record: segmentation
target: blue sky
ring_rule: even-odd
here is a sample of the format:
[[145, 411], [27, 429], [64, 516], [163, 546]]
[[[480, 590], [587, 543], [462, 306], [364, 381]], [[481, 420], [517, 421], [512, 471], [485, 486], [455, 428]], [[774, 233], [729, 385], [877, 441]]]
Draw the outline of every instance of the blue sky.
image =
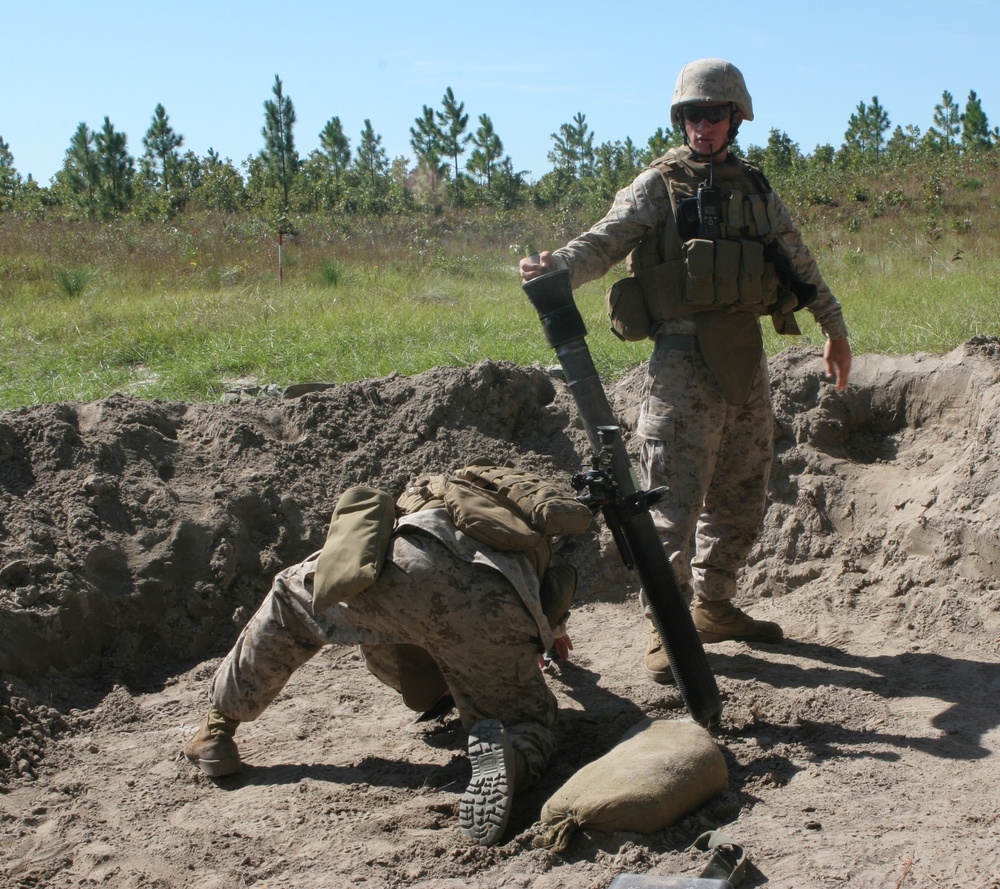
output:
[[598, 143], [631, 138], [640, 146], [666, 119], [677, 70], [687, 61], [708, 56], [727, 58], [742, 69], [755, 103], [756, 119], [741, 129], [741, 145], [765, 144], [771, 127], [784, 131], [808, 153], [821, 143], [840, 146], [850, 113], [876, 94], [895, 124], [914, 124], [926, 131], [944, 89], [950, 91], [963, 109], [971, 88], [977, 91], [992, 128], [1000, 122], [1000, 0], [840, 0], [836, 3], [731, 2], [635, 4], [560, 0], [492, 3], [307, 0], [232, 3], [52, 2], [11, 3], [4, 13], [3, 55], [8, 82], [0, 97], [0, 135], [10, 146], [18, 171], [45, 184], [59, 168], [73, 132], [81, 121], [98, 130], [106, 116], [128, 136], [129, 151], [138, 157], [155, 105], [162, 102], [185, 147], [202, 156], [210, 147], [237, 163], [262, 147], [263, 104], [278, 73], [297, 110], [296, 146], [303, 156], [318, 146], [318, 134], [330, 117], [339, 116], [353, 148], [368, 117], [389, 155], [412, 157], [408, 131], [426, 104], [438, 109], [449, 85], [470, 115], [470, 129], [482, 113], [488, 114], [516, 168], [537, 179], [550, 168], [551, 134], [582, 111]]

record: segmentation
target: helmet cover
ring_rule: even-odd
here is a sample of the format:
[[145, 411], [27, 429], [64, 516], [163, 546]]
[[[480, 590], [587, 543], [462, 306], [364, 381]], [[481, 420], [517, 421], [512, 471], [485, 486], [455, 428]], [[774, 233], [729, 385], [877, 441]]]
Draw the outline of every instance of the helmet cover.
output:
[[741, 72], [731, 63], [721, 59], [709, 58], [695, 61], [684, 66], [678, 75], [670, 109], [670, 119], [675, 126], [682, 126], [681, 109], [683, 105], [695, 103], [731, 103], [742, 115], [744, 120], [753, 121], [752, 101]]

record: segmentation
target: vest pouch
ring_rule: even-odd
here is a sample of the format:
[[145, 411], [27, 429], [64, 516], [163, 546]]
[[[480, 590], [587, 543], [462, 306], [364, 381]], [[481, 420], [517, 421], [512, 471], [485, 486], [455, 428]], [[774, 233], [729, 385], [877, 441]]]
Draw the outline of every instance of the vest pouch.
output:
[[715, 241], [700, 239], [692, 239], [683, 243], [681, 248], [686, 274], [684, 301], [692, 308], [713, 306], [715, 299]]
[[617, 282], [608, 290], [605, 301], [613, 332], [621, 339], [627, 341], [637, 341], [648, 338], [655, 339], [664, 321], [688, 311], [684, 299], [686, 288], [687, 266], [682, 258], [634, 270], [631, 276]]
[[552, 561], [540, 582], [539, 595], [542, 608], [550, 627], [554, 631], [563, 629], [576, 595], [577, 581], [577, 570], [568, 563], [560, 561]]
[[630, 276], [615, 282], [607, 292], [605, 302], [606, 308], [611, 324], [611, 329], [615, 336], [624, 341], [641, 341], [649, 336], [652, 325], [643, 297], [641, 286], [635, 278]]
[[347, 601], [372, 585], [382, 569], [395, 523], [395, 504], [390, 495], [369, 487], [357, 486], [346, 490], [339, 499], [334, 509], [325, 543], [318, 559], [314, 578], [313, 611], [320, 612], [340, 602]]
[[442, 475], [421, 475], [409, 483], [396, 502], [396, 507], [402, 515], [407, 515], [427, 509], [444, 508], [445, 504], [443, 499], [446, 477]]
[[747, 306], [763, 308], [765, 302], [764, 298], [763, 283], [765, 269], [764, 246], [760, 242], [748, 240], [740, 241], [741, 251], [741, 266], [739, 279], [740, 299], [741, 303]]
[[715, 243], [714, 271], [715, 275], [715, 303], [722, 306], [729, 306], [737, 303], [740, 298], [740, 291], [738, 282], [741, 266], [740, 262], [741, 250], [739, 241], [719, 239]]
[[676, 259], [637, 270], [633, 273], [639, 284], [650, 323], [648, 334], [649, 338], [654, 340], [658, 336], [665, 321], [687, 311], [682, 301], [685, 291], [686, 268], [683, 259]]
[[510, 464], [498, 465], [486, 460], [477, 460], [457, 472], [458, 477], [490, 491], [497, 491], [513, 504], [530, 526], [547, 537], [582, 534], [590, 530], [593, 520], [591, 509], [577, 498], [570, 489], [558, 485], [529, 470], [519, 469]]
[[543, 540], [543, 535], [529, 525], [515, 504], [506, 496], [496, 491], [491, 491], [460, 478], [450, 478], [445, 486], [444, 501], [450, 517], [458, 529], [478, 541], [497, 550], [527, 552], [538, 548]]

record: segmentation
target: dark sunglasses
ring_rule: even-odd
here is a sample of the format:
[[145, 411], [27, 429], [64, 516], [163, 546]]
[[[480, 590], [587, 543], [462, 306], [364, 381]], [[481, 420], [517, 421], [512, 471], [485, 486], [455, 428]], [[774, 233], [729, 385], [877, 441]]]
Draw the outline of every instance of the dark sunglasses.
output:
[[729, 105], [702, 107], [690, 105], [685, 105], [682, 110], [683, 116], [686, 121], [696, 124], [703, 120], [707, 120], [710, 124], [716, 124], [730, 116], [731, 110]]

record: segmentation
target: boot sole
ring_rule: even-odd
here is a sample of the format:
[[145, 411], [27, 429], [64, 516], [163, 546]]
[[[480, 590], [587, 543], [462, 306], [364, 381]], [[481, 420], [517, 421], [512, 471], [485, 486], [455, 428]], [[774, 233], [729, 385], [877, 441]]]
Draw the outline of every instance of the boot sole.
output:
[[186, 758], [193, 764], [200, 768], [203, 773], [209, 777], [222, 777], [238, 773], [242, 770], [242, 764], [240, 760], [223, 759], [217, 760], [204, 759], [190, 756]]
[[483, 720], [473, 727], [469, 735], [468, 749], [472, 770], [472, 777], [460, 803], [459, 825], [463, 834], [480, 846], [493, 846], [500, 840], [508, 823], [512, 804], [512, 791], [509, 780], [513, 752], [500, 720]]
[[699, 640], [704, 644], [710, 644], [728, 641], [749, 642], [759, 642], [772, 644], [782, 642], [784, 638], [783, 633], [782, 635], [766, 637], [749, 635], [745, 636], [739, 636], [730, 634], [709, 632], [698, 630], [697, 633]]
[[676, 685], [676, 680], [671, 670], [668, 669], [666, 672], [652, 670], [644, 666], [643, 669], [649, 679], [661, 685]]
[[242, 763], [237, 752], [227, 756], [208, 757], [198, 752], [197, 747], [202, 745], [195, 745], [193, 749], [186, 746], [183, 752], [188, 761], [197, 766], [206, 775], [213, 778], [236, 774], [242, 770]]

